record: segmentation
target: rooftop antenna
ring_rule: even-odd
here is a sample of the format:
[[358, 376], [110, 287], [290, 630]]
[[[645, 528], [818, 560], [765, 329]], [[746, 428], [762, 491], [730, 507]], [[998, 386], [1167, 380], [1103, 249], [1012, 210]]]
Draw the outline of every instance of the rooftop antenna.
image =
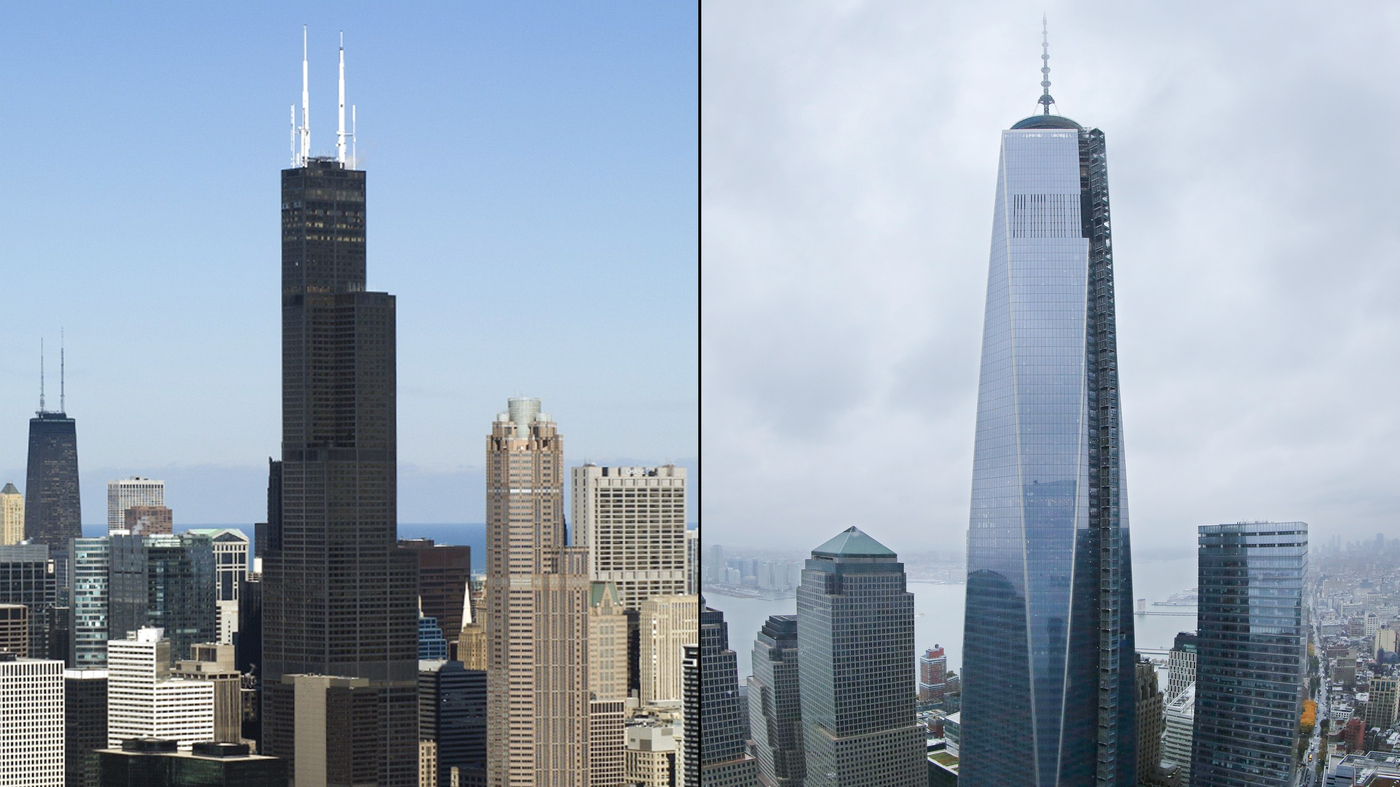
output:
[[39, 412], [42, 413], [45, 411], [44, 376], [44, 352], [43, 339], [41, 336], [41, 379], [40, 402]]
[[309, 105], [308, 63], [307, 46], [307, 26], [304, 24], [303, 37], [303, 60], [302, 121], [300, 139], [301, 143], [300, 156], [300, 165], [305, 166], [310, 156]]
[[65, 350], [64, 331], [61, 327], [60, 371], [60, 413], [66, 413], [65, 402]]
[[352, 103], [351, 110], [351, 131], [350, 135], [351, 141], [351, 169], [357, 169], [356, 125], [356, 107]]
[[299, 166], [297, 144], [297, 133], [295, 103], [290, 106], [290, 124], [291, 122], [290, 141], [291, 166], [295, 167]]
[[1054, 101], [1049, 90], [1050, 84], [1049, 77], [1050, 69], [1048, 65], [1048, 18], [1043, 15], [1043, 51], [1042, 58], [1043, 64], [1041, 69], [1042, 77], [1041, 85], [1044, 92], [1037, 102], [1044, 107], [1043, 114], [1050, 115], [1050, 106]]
[[338, 115], [337, 148], [337, 160], [343, 168], [346, 163], [345, 140], [345, 75], [343, 30], [340, 35], [339, 64], [339, 94]]

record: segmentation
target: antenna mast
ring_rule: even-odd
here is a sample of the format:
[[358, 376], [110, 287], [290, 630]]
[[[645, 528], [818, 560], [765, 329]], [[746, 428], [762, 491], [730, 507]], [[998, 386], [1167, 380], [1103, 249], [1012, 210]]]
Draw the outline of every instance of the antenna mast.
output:
[[337, 146], [337, 158], [343, 169], [346, 162], [345, 139], [345, 75], [343, 30], [340, 35], [339, 64], [339, 89]]
[[1041, 69], [1043, 94], [1037, 102], [1043, 106], [1043, 115], [1050, 115], [1050, 106], [1054, 101], [1050, 94], [1049, 88], [1051, 83], [1049, 79], [1050, 68], [1048, 66], [1048, 17], [1043, 16], [1043, 52], [1042, 57], [1043, 65]]
[[290, 106], [290, 119], [291, 123], [290, 140], [291, 166], [295, 167], [299, 166], [297, 144], [297, 137], [296, 116], [295, 103]]
[[39, 412], [42, 413], [45, 411], [44, 374], [44, 354], [43, 339], [41, 336], [41, 366], [40, 364], [41, 378], [40, 403]]
[[302, 122], [300, 139], [301, 143], [300, 156], [300, 165], [305, 166], [310, 156], [309, 103], [309, 79], [307, 45], [307, 28], [304, 24], [303, 37], [303, 66], [302, 71], [303, 79], [302, 102]]
[[64, 331], [61, 327], [60, 373], [60, 413], [66, 413], [65, 398], [65, 350]]
[[351, 169], [357, 169], [357, 163], [356, 128], [356, 108], [352, 103], [351, 110], [351, 131], [350, 135], [351, 141]]

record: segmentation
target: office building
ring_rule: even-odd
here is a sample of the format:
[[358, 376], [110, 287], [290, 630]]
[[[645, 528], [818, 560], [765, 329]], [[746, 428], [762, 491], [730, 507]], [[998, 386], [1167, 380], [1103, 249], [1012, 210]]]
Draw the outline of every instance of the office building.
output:
[[586, 549], [566, 546], [563, 501], [563, 444], [554, 421], [540, 410], [540, 399], [512, 398], [493, 424], [487, 440], [487, 550], [488, 726], [488, 776], [491, 787], [567, 787], [587, 781], [589, 717], [586, 655], [590, 588]]
[[853, 526], [813, 550], [803, 569], [801, 586], [797, 590], [797, 634], [799, 646], [800, 704], [806, 760], [805, 787], [921, 787], [927, 780], [923, 727], [915, 719], [914, 630], [913, 595], [906, 590], [904, 569], [894, 552]]
[[176, 535], [163, 534], [147, 536], [115, 534], [109, 536], [108, 611], [109, 639], [122, 638], [141, 628], [159, 628], [170, 642], [169, 658], [171, 667], [177, 659], [190, 658], [193, 644], [217, 641], [216, 573], [212, 541], [206, 536], [186, 532]]
[[462, 626], [457, 639], [457, 659], [463, 663], [466, 669], [485, 672], [487, 668], [487, 640], [485, 623], [481, 619], [471, 593], [467, 593], [463, 601]]
[[105, 669], [65, 669], [63, 673], [65, 712], [65, 787], [100, 787], [96, 751], [108, 747], [108, 677]]
[[[756, 787], [758, 778], [757, 763], [746, 751], [741, 714], [747, 711], [740, 702], [737, 677], [737, 655], [728, 645], [728, 628], [721, 611], [705, 607], [700, 616], [700, 658], [698, 666], [690, 659], [691, 645], [683, 646], [685, 726], [683, 732], [685, 744], [685, 783], [711, 787]], [[700, 683], [699, 703], [693, 695], [695, 680]], [[695, 774], [688, 770], [690, 761], [699, 764]], [[699, 739], [692, 739], [698, 727]]]
[[1128, 519], [1120, 419], [1113, 275], [1105, 138], [1103, 132], [1050, 113], [1048, 52], [1039, 113], [1002, 131], [983, 339], [968, 548], [962, 692], [960, 786], [1089, 784], [1135, 786], [1134, 644]]
[[108, 625], [109, 599], [110, 543], [107, 537], [95, 538], [80, 538], [72, 540], [72, 625], [68, 663], [78, 669], [105, 669], [107, 640], [111, 636]]
[[107, 485], [107, 524], [109, 533], [121, 529], [130, 529], [127, 524], [126, 515], [127, 510], [134, 507], [153, 508], [165, 508], [164, 481], [133, 476], [126, 479], [109, 481]]
[[61, 651], [53, 650], [58, 642], [57, 633], [61, 627], [55, 562], [50, 559], [50, 547], [41, 543], [24, 543], [0, 547], [0, 603], [24, 605], [27, 610], [29, 633], [29, 657], [62, 660], [67, 656], [66, 648]]
[[[169, 534], [173, 533], [173, 511], [165, 506], [150, 506], [143, 505], [128, 507], [123, 513], [123, 523], [121, 527], [125, 532], [134, 535], [150, 535]], [[108, 533], [118, 532], [113, 530]]]
[[624, 774], [627, 785], [641, 785], [645, 787], [679, 787], [684, 784], [677, 763], [679, 747], [673, 725], [661, 722], [647, 722], [626, 727]]
[[24, 521], [24, 502], [22, 494], [16, 488], [12, 482], [7, 482], [0, 492], [0, 547], [19, 543], [25, 538]]
[[451, 769], [458, 768], [461, 787], [478, 787], [485, 784], [486, 752], [486, 723], [485, 674], [480, 671], [464, 669], [460, 661], [420, 660], [418, 683], [419, 697], [418, 740], [434, 742], [437, 773], [435, 784], [449, 785]]
[[701, 583], [700, 548], [699, 529], [686, 529], [685, 535], [686, 575], [687, 581], [685, 595], [699, 595]]
[[[380, 777], [383, 733], [378, 729], [387, 692], [383, 685], [365, 678], [317, 675], [285, 675], [280, 678], [281, 685], [290, 689], [290, 703], [276, 706], [275, 713], [290, 710], [293, 717], [284, 721], [296, 734], [295, 785], [384, 784]], [[418, 756], [417, 689], [415, 680], [414, 715], [408, 734], [414, 739], [407, 785], [418, 784]], [[273, 711], [264, 707], [264, 730], [270, 720], [266, 714]], [[271, 693], [265, 680], [264, 697]]]
[[418, 652], [419, 660], [446, 660], [449, 654], [448, 643], [435, 618], [424, 616], [420, 614], [418, 632]]
[[1195, 684], [1191, 683], [1166, 705], [1164, 716], [1165, 722], [1165, 730], [1162, 740], [1161, 761], [1166, 770], [1177, 775], [1172, 787], [1191, 787], [1191, 765], [1195, 699]]
[[589, 787], [624, 787], [626, 739], [626, 702], [622, 699], [594, 699], [589, 702], [589, 742], [588, 759]]
[[[610, 583], [592, 582], [590, 594], [588, 645], [588, 685], [592, 697], [599, 700], [624, 699], [628, 697], [629, 666], [628, 661], [628, 617], [620, 603], [615, 585]], [[679, 653], [676, 659], [679, 670]]]
[[109, 640], [108, 648], [108, 747], [116, 748], [127, 739], [154, 737], [176, 741], [181, 750], [188, 751], [193, 743], [214, 739], [215, 699], [214, 684], [208, 681], [172, 677], [170, 668], [172, 644], [160, 628], [140, 628], [130, 638]]
[[[417, 780], [416, 558], [397, 547], [395, 298], [369, 289], [366, 273], [366, 174], [341, 154], [332, 158], [312, 157], [304, 108], [300, 151], [281, 177], [282, 438], [280, 463], [270, 465], [268, 542], [263, 549], [262, 753], [288, 759], [288, 769], [302, 778], [301, 729], [293, 726], [295, 684], [282, 678], [302, 674], [369, 680], [371, 685], [321, 690], [328, 697], [338, 693], [353, 706], [336, 724], [363, 712], [371, 715], [355, 728], [354, 751], [374, 772], [355, 776], [388, 787], [411, 787]], [[359, 767], [347, 759], [329, 759], [333, 767]], [[348, 735], [325, 745], [352, 745]], [[324, 746], [311, 755], [317, 761], [327, 753]]]
[[1135, 742], [1136, 766], [1139, 782], [1149, 781], [1155, 778], [1161, 758], [1161, 740], [1164, 730], [1164, 717], [1163, 694], [1160, 690], [1156, 667], [1145, 659], [1140, 658], [1135, 665], [1135, 682], [1137, 694], [1135, 732], [1137, 737]]
[[945, 650], [936, 643], [934, 648], [928, 650], [919, 657], [919, 679], [918, 694], [920, 703], [937, 703], [943, 701], [947, 687], [947, 660]]
[[24, 521], [26, 537], [38, 543], [48, 544], [55, 555], [66, 555], [66, 546], [70, 539], [82, 537], [75, 421], [64, 413], [45, 410], [41, 393], [40, 409], [30, 421]]
[[65, 753], [65, 719], [63, 661], [21, 658], [4, 651], [0, 656], [0, 787], [62, 787], [64, 783]]
[[207, 741], [193, 744], [189, 751], [181, 751], [174, 741], [158, 739], [135, 739], [122, 742], [122, 746], [102, 749], [97, 752], [102, 787], [264, 787], [289, 783], [286, 761], [271, 757], [251, 754], [248, 745]]
[[28, 608], [22, 604], [0, 603], [0, 652], [7, 652], [19, 658], [28, 658], [30, 638], [28, 612]]
[[1194, 787], [1281, 787], [1291, 785], [1307, 660], [1307, 630], [1304, 595], [1308, 550], [1307, 524], [1299, 522], [1283, 523], [1260, 522], [1199, 526], [1198, 557], [1198, 635], [1191, 782]]
[[462, 625], [462, 617], [467, 587], [471, 577], [471, 551], [469, 546], [437, 545], [430, 539], [399, 540], [399, 546], [416, 554], [418, 567], [418, 596], [421, 613], [435, 619], [444, 634], [454, 640]]
[[214, 686], [214, 741], [225, 743], [242, 743], [243, 700], [242, 695], [242, 676], [235, 666], [234, 649], [232, 645], [217, 643], [200, 643], [192, 646], [191, 658], [179, 660], [171, 673], [171, 677], [207, 681]]
[[724, 560], [722, 546], [717, 544], [710, 547], [708, 561], [703, 564], [707, 582], [719, 584], [724, 582], [727, 565]]
[[[684, 694], [681, 717], [676, 720], [676, 737], [679, 741], [676, 770], [681, 779], [680, 783], [686, 787], [693, 787], [700, 784], [701, 752], [703, 733], [701, 718], [705, 693], [701, 673], [702, 656], [700, 646], [685, 646], [683, 650], [682, 663]], [[715, 699], [722, 701], [725, 691], [716, 684]], [[717, 634], [723, 637], [727, 646], [727, 631], [722, 630]], [[702, 638], [704, 634], [705, 612], [702, 612]], [[737, 694], [737, 663], [736, 659], [735, 693]], [[735, 767], [741, 777], [745, 775], [740, 767]], [[722, 612], [718, 620], [719, 625], [723, 625]], [[716, 681], [723, 679], [721, 675], [715, 674]], [[753, 772], [756, 780], [756, 764]], [[730, 745], [727, 740], [720, 742]], [[724, 666], [721, 662], [716, 666]]]
[[232, 645], [234, 633], [238, 632], [240, 579], [247, 575], [250, 565], [250, 540], [242, 530], [231, 528], [191, 528], [188, 533], [209, 537], [212, 542], [216, 573], [215, 595], [218, 613], [218, 642]]
[[684, 595], [687, 591], [686, 516], [686, 469], [670, 465], [659, 467], [602, 467], [589, 464], [573, 468], [572, 521], [576, 531], [574, 543], [588, 549], [589, 578], [596, 582], [611, 582], [616, 586], [624, 608], [639, 611], [643, 602], [651, 597]]
[[1188, 686], [1196, 681], [1197, 635], [1193, 632], [1179, 632], [1175, 637], [1173, 646], [1168, 655], [1168, 686], [1165, 699], [1168, 703]]
[[697, 643], [698, 629], [699, 599], [695, 596], [679, 595], [675, 596], [654, 596], [642, 602], [640, 614], [640, 697], [643, 704], [682, 701], [683, 687], [681, 660], [683, 646]]
[[800, 701], [797, 620], [796, 615], [774, 615], [764, 623], [756, 639], [752, 655], [752, 675], [748, 680], [748, 708], [753, 747], [757, 762], [760, 783], [765, 787], [802, 787], [806, 770]]
[[1368, 683], [1368, 696], [1364, 713], [1365, 725], [1368, 729], [1377, 728], [1388, 731], [1397, 718], [1397, 710], [1400, 710], [1400, 677], [1379, 677], [1373, 676]]

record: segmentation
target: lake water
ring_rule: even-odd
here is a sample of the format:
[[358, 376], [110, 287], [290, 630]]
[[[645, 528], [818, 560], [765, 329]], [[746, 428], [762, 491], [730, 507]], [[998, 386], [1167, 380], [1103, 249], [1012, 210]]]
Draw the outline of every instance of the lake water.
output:
[[[1194, 608], [1154, 607], [1150, 604], [1197, 585], [1195, 557], [1171, 560], [1138, 562], [1133, 565], [1134, 597], [1147, 599], [1149, 611], [1186, 611], [1190, 616], [1135, 615], [1135, 641], [1138, 649], [1169, 649], [1177, 632], [1195, 630]], [[907, 588], [915, 595], [915, 643], [918, 654], [939, 644], [947, 653], [949, 669], [961, 672], [961, 662], [965, 585], [909, 581]], [[740, 681], [751, 674], [751, 656], [754, 638], [769, 615], [796, 614], [795, 598], [774, 601], [736, 598], [712, 594], [705, 597], [708, 606], [723, 611], [729, 628], [730, 647], [738, 654]]]

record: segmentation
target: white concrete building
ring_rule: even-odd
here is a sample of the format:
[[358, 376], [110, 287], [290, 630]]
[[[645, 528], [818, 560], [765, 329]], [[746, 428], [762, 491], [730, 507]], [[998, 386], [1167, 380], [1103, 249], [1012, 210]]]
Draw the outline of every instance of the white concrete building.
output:
[[124, 528], [124, 511], [134, 506], [164, 506], [164, 481], [134, 476], [127, 479], [108, 482], [107, 512], [108, 532]]
[[152, 737], [175, 740], [181, 750], [190, 750], [194, 742], [214, 740], [214, 684], [210, 681], [170, 677], [170, 642], [164, 638], [164, 629], [143, 627], [130, 639], [108, 640], [108, 734], [110, 747], [119, 748], [123, 740], [140, 737]]
[[63, 787], [65, 771], [65, 688], [62, 661], [18, 658], [8, 653], [0, 653], [0, 787]]
[[1180, 787], [1190, 787], [1191, 756], [1194, 714], [1195, 685], [1194, 681], [1167, 705], [1165, 711], [1166, 724], [1162, 744], [1162, 761], [1164, 765], [1175, 765], [1181, 775], [1179, 783]]
[[688, 586], [686, 523], [687, 481], [686, 469], [669, 465], [660, 467], [602, 467], [590, 464], [572, 468], [572, 510], [574, 529], [572, 545], [588, 548], [589, 580], [616, 584], [623, 607], [639, 611], [643, 601], [654, 596], [670, 596], [686, 594]]

